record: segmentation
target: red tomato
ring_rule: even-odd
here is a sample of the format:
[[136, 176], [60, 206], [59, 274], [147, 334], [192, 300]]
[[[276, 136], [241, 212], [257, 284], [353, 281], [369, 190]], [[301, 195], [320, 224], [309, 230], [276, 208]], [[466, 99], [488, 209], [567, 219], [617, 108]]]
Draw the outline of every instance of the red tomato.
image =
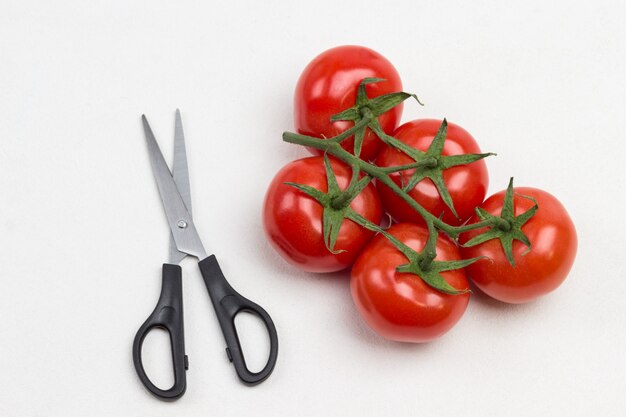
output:
[[[535, 299], [556, 289], [564, 280], [568, 274], [574, 261], [577, 249], [577, 237], [574, 225], [564, 206], [551, 194], [536, 188], [516, 187], [514, 197], [515, 217], [533, 207], [534, 202], [521, 196], [529, 196], [537, 199], [538, 211], [520, 229], [527, 236], [532, 246], [530, 252], [523, 254], [529, 249], [517, 239], [513, 243], [513, 253], [516, 266], [512, 267], [505, 256], [499, 239], [493, 239], [473, 247], [460, 249], [464, 258], [483, 256], [490, 258], [480, 260], [467, 267], [467, 274], [480, 289], [493, 298], [510, 303], [524, 303]], [[505, 191], [501, 191], [487, 199], [481, 206], [484, 210], [493, 215], [499, 216], [502, 208]], [[486, 229], [482, 228], [462, 234], [458, 242], [463, 244]], [[475, 215], [469, 222], [479, 221]]]
[[[265, 197], [263, 213], [264, 228], [267, 236], [272, 245], [283, 258], [303, 270], [314, 272], [329, 272], [341, 270], [350, 266], [360, 251], [372, 237], [373, 233], [350, 221], [344, 219], [334, 249], [342, 252], [333, 254], [326, 248], [323, 235], [322, 220], [323, 208], [321, 204], [301, 191], [284, 183], [290, 182], [308, 185], [327, 193], [327, 179], [322, 156], [317, 156], [296, 160], [283, 167], [272, 180]], [[372, 222], [379, 224], [383, 214], [382, 207], [374, 186], [370, 184], [349, 204], [352, 209]], [[344, 190], [349, 184], [352, 173], [351, 168], [339, 161], [331, 158], [331, 164], [340, 188]]]
[[[456, 219], [450, 209], [446, 206], [433, 182], [426, 177], [410, 190], [409, 195], [431, 213], [438, 217], [443, 213], [443, 219], [446, 223], [455, 225], [464, 222], [474, 213], [474, 208], [484, 200], [488, 186], [488, 175], [484, 159], [469, 164], [451, 167], [443, 171], [443, 178], [460, 220]], [[423, 119], [408, 122], [397, 128], [393, 136], [414, 148], [424, 151], [428, 149], [442, 122], [441, 120]], [[384, 207], [397, 222], [413, 222], [423, 224], [423, 218], [388, 187], [378, 182], [377, 187]], [[449, 122], [442, 155], [446, 156], [481, 152], [478, 145], [472, 136], [461, 127]], [[414, 162], [411, 158], [402, 152], [385, 145], [376, 159], [377, 166], [385, 167], [398, 166]], [[406, 170], [391, 174], [392, 180], [400, 186], [407, 183], [415, 170]]]
[[[383, 235], [378, 235], [369, 243], [356, 260], [351, 273], [351, 290], [353, 299], [359, 312], [372, 329], [388, 339], [407, 342], [426, 342], [438, 338], [452, 328], [459, 320], [466, 309], [469, 299], [469, 293], [454, 295], [442, 293], [430, 287], [416, 275], [396, 272], [396, 267], [408, 262], [406, 257]], [[388, 232], [416, 251], [422, 250], [428, 238], [428, 230], [421, 226], [405, 223], [392, 226]], [[460, 256], [456, 244], [440, 234], [437, 244], [437, 260], [459, 260]], [[465, 273], [462, 269], [442, 272], [441, 274], [448, 283], [458, 290], [468, 290], [468, 283]]]
[[[330, 122], [330, 117], [355, 105], [357, 88], [363, 78], [371, 77], [382, 78], [387, 81], [366, 85], [367, 96], [372, 98], [389, 93], [402, 91], [402, 86], [399, 74], [389, 61], [377, 52], [361, 46], [339, 46], [323, 52], [311, 61], [301, 74], [296, 87], [294, 101], [294, 113], [295, 129], [301, 134], [318, 137], [329, 138], [337, 135], [355, 125], [353, 121]], [[382, 128], [388, 135], [393, 131], [399, 122], [402, 112], [402, 103], [377, 118]], [[382, 143], [368, 128], [365, 135], [361, 153], [361, 157], [366, 160], [374, 159]], [[341, 142], [348, 151], [353, 152], [353, 137]], [[312, 153], [321, 154], [318, 150], [311, 149]]]

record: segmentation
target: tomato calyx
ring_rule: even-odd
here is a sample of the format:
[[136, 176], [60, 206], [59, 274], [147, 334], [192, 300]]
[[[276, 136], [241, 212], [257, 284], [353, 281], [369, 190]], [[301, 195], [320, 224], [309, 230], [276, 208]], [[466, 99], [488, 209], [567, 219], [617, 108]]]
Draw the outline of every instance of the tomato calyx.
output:
[[347, 213], [346, 217], [358, 224], [368, 229], [384, 235], [407, 259], [408, 263], [400, 265], [396, 268], [397, 272], [415, 275], [432, 288], [443, 293], [454, 295], [458, 295], [472, 292], [468, 289], [456, 289], [445, 280], [441, 274], [441, 272], [464, 268], [485, 257], [478, 257], [454, 261], [435, 261], [437, 254], [436, 247], [439, 234], [431, 220], [427, 222], [429, 232], [429, 236], [426, 244], [421, 252], [417, 252], [385, 230], [374, 224], [357, 213], [353, 211]]
[[407, 99], [412, 97], [421, 105], [423, 105], [415, 94], [403, 92], [396, 92], [382, 95], [371, 99], [367, 96], [366, 85], [386, 81], [381, 78], [375, 78], [369, 77], [362, 80], [359, 84], [357, 92], [356, 102], [354, 106], [332, 116], [330, 120], [333, 122], [340, 121], [353, 121], [356, 125], [363, 121], [367, 122], [355, 132], [354, 147], [354, 154], [359, 157], [362, 147], [363, 142], [367, 126], [371, 129], [376, 126], [382, 130], [378, 121], [377, 117], [382, 115]]
[[[459, 219], [451, 196], [444, 181], [443, 174], [445, 170], [455, 166], [466, 165], [496, 154], [492, 153], [468, 154], [446, 156], [442, 155], [446, 137], [448, 123], [446, 119], [444, 118], [435, 136], [426, 152], [407, 146], [403, 147], [402, 151], [414, 160], [417, 166], [406, 184], [403, 184], [402, 188], [405, 193], [409, 192], [421, 181], [426, 178], [430, 179], [436, 187], [443, 201], [457, 219]], [[405, 180], [404, 170], [388, 170], [388, 172], [401, 172], [401, 182]]]
[[427, 284], [431, 287], [443, 293], [454, 295], [464, 294], [471, 291], [468, 289], [456, 289], [447, 282], [441, 274], [441, 272], [463, 268], [477, 261], [480, 257], [463, 260], [453, 261], [436, 261], [436, 245], [439, 234], [432, 222], [427, 222], [429, 232], [429, 236], [426, 244], [421, 252], [414, 251], [401, 241], [390, 235], [387, 237], [394, 245], [409, 261], [409, 263], [397, 266], [396, 270], [401, 273], [410, 273], [419, 277]]
[[327, 153], [324, 156], [324, 165], [327, 178], [327, 187], [328, 191], [324, 192], [312, 186], [290, 182], [286, 182], [285, 184], [296, 188], [317, 201], [323, 208], [322, 222], [324, 242], [327, 248], [331, 253], [337, 254], [345, 251], [334, 249], [343, 220], [357, 214], [349, 206], [356, 196], [367, 187], [371, 180], [371, 176], [364, 176], [360, 179], [354, 177], [346, 190], [342, 191], [339, 186], [334, 172], [332, 168]]
[[538, 209], [538, 204], [536, 200], [529, 196], [519, 195], [534, 202], [534, 204], [531, 208], [515, 217], [513, 178], [511, 176], [504, 198], [500, 216], [495, 216], [480, 207], [476, 207], [476, 213], [481, 221], [491, 222], [491, 228], [483, 233], [476, 236], [463, 245], [465, 247], [472, 247], [492, 239], [499, 239], [506, 257], [511, 266], [515, 267], [515, 261], [513, 255], [513, 241], [517, 240], [523, 243], [528, 248], [522, 255], [527, 254], [531, 249], [531, 243], [528, 238], [521, 230], [522, 226], [535, 215]]

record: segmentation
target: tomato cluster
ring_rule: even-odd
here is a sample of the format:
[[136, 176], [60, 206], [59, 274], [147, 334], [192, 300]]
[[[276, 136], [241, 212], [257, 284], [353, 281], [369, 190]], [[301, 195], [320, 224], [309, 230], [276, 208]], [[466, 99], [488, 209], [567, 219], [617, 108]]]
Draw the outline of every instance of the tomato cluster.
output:
[[[450, 330], [464, 314], [470, 298], [469, 280], [490, 297], [509, 303], [528, 302], [557, 288], [567, 276], [575, 258], [577, 241], [574, 225], [563, 205], [552, 195], [536, 188], [514, 187], [511, 179], [508, 188], [485, 199], [489, 180], [484, 158], [493, 154], [482, 153], [475, 139], [464, 128], [444, 120], [412, 120], [399, 126], [404, 100], [416, 96], [402, 92], [401, 78], [391, 63], [376, 51], [360, 46], [342, 46], [323, 52], [305, 68], [297, 84], [294, 103], [295, 133], [285, 132], [284, 141], [307, 146], [315, 156], [293, 161], [281, 169], [272, 181], [265, 196], [263, 215], [264, 229], [270, 243], [284, 259], [301, 269], [312, 272], [340, 271], [351, 267], [351, 291], [356, 307], [369, 326], [382, 336], [396, 341], [421, 342], [433, 340]], [[390, 228], [381, 228], [385, 212], [392, 219]]]

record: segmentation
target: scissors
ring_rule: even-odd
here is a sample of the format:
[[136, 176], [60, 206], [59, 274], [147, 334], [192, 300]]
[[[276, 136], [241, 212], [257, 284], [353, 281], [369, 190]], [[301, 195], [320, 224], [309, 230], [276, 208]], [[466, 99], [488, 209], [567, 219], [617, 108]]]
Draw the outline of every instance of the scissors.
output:
[[[169, 262], [162, 265], [162, 284], [160, 296], [155, 309], [139, 329], [134, 339], [133, 348], [133, 360], [136, 371], [143, 385], [155, 396], [164, 400], [175, 400], [181, 397], [186, 389], [186, 371], [188, 367], [188, 358], [185, 353], [184, 340], [182, 283], [182, 271], [179, 264], [188, 254], [200, 260], [198, 264], [221, 328], [226, 344], [226, 351], [229, 361], [233, 363], [237, 374], [241, 381], [248, 385], [255, 385], [265, 380], [272, 372], [276, 362], [278, 350], [278, 340], [275, 326], [271, 318], [263, 308], [236, 292], [224, 277], [215, 255], [207, 255], [194, 224], [191, 212], [191, 197], [185, 144], [180, 111], [176, 110], [175, 137], [173, 175], [169, 169], [144, 114], [142, 118], [152, 169], [163, 205], [170, 230]], [[174, 382], [171, 388], [163, 390], [154, 385], [147, 376], [142, 361], [142, 347], [145, 336], [155, 328], [162, 328], [169, 332], [174, 374]], [[255, 314], [263, 321], [269, 334], [270, 348], [268, 360], [264, 368], [258, 372], [253, 372], [248, 369], [243, 355], [234, 321], [236, 315], [243, 311]]]

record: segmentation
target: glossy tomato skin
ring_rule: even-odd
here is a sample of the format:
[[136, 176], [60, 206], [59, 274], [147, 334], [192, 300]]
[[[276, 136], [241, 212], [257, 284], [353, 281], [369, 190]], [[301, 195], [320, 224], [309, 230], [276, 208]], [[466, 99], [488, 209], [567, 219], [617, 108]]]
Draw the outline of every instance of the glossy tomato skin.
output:
[[[353, 299], [360, 314], [372, 329], [385, 338], [397, 341], [418, 343], [431, 341], [441, 336], [452, 328], [459, 320], [465, 311], [469, 301], [469, 293], [457, 295], [444, 294], [430, 287], [416, 275], [396, 272], [397, 266], [407, 263], [407, 258], [403, 255], [382, 235], [377, 235], [360, 254], [353, 267], [351, 275], [351, 290]], [[428, 229], [414, 224], [400, 223], [391, 227], [388, 231], [411, 248], [418, 251], [423, 248], [428, 238]], [[437, 243], [437, 260], [459, 260], [460, 256], [456, 245], [441, 234]], [[468, 282], [463, 269], [443, 272], [442, 275], [448, 283], [459, 290], [468, 289]]]
[[[385, 94], [402, 91], [402, 85], [398, 72], [388, 60], [378, 53], [366, 47], [349, 45], [332, 48], [315, 57], [303, 71], [297, 83], [294, 99], [294, 121], [296, 131], [301, 134], [318, 137], [329, 138], [337, 135], [355, 125], [353, 121], [330, 122], [330, 117], [355, 105], [357, 90], [359, 84], [363, 78], [370, 77], [382, 78], [386, 80], [378, 83], [367, 85], [366, 89], [369, 99]], [[378, 118], [383, 130], [390, 134], [399, 123], [403, 107], [401, 103]], [[361, 153], [361, 157], [366, 160], [373, 160], [382, 143], [368, 128], [365, 136]], [[353, 152], [353, 137], [341, 143], [348, 151]], [[321, 154], [318, 150], [310, 149], [314, 154]]]
[[[460, 248], [463, 258], [485, 256], [490, 259], [480, 260], [466, 268], [468, 276], [484, 293], [498, 300], [509, 303], [523, 303], [531, 301], [556, 289], [566, 278], [573, 264], [577, 249], [577, 236], [574, 224], [563, 205], [554, 196], [540, 189], [525, 187], [515, 187], [514, 203], [516, 216], [530, 209], [534, 203], [521, 195], [536, 198], [539, 207], [535, 215], [522, 226], [521, 230], [530, 240], [532, 247], [531, 251], [525, 254], [527, 247], [517, 240], [513, 244], [513, 251], [516, 267], [511, 266], [504, 254], [499, 240], [495, 239], [470, 248]], [[500, 215], [505, 192], [504, 190], [488, 198], [480, 207], [494, 215]], [[459, 242], [462, 244], [486, 229], [479, 229], [461, 235]], [[474, 216], [469, 223], [479, 221]]]
[[[322, 156], [314, 156], [293, 161], [282, 168], [273, 179], [266, 193], [263, 210], [263, 222], [266, 236], [276, 251], [286, 260], [301, 269], [312, 272], [330, 272], [342, 270], [352, 265], [357, 255], [374, 234], [349, 220], [343, 220], [334, 250], [343, 252], [335, 254], [328, 251], [324, 243], [322, 224], [323, 207], [316, 200], [284, 182], [291, 182], [308, 185], [327, 193], [327, 180]], [[379, 224], [383, 214], [381, 203], [373, 185], [369, 184], [352, 202], [350, 207], [370, 221]], [[351, 178], [351, 168], [339, 161], [331, 158], [331, 164], [341, 190], [347, 188]]]
[[[466, 221], [474, 212], [474, 208], [484, 200], [488, 186], [488, 173], [484, 159], [470, 164], [448, 168], [443, 173], [444, 181], [449, 191], [460, 220], [456, 218], [440, 197], [437, 189], [431, 180], [427, 178], [421, 181], [410, 191], [409, 195], [431, 213], [438, 217], [443, 213], [443, 219], [446, 223], [455, 225]], [[398, 127], [393, 134], [394, 137], [416, 149], [426, 152], [443, 121], [431, 119], [422, 119], [408, 122]], [[377, 188], [386, 211], [398, 222], [411, 222], [423, 224], [423, 218], [388, 187], [378, 182]], [[455, 155], [481, 152], [476, 140], [463, 128], [453, 123], [448, 123], [447, 133], [442, 155]], [[414, 161], [404, 153], [385, 145], [376, 159], [376, 164], [382, 167], [388, 167], [408, 164]], [[391, 174], [392, 180], [399, 186], [408, 182], [414, 170]]]

